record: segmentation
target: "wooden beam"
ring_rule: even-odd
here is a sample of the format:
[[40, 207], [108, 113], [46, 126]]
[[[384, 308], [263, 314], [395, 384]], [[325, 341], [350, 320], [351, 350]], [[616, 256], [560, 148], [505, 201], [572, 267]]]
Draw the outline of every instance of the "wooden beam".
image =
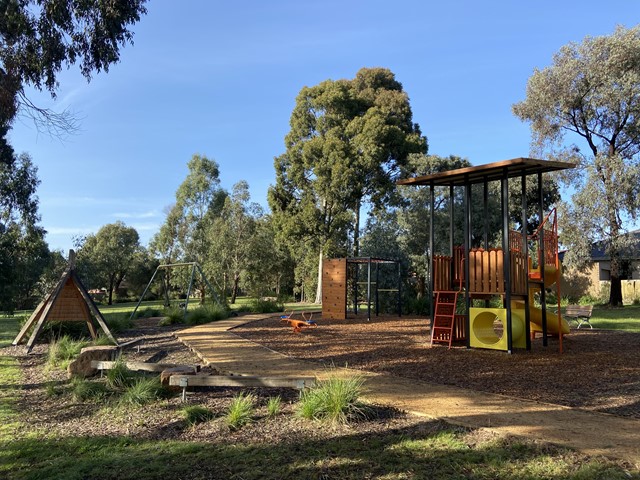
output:
[[271, 377], [249, 376], [230, 376], [216, 375], [210, 376], [200, 375], [192, 376], [179, 374], [170, 376], [169, 386], [180, 386], [184, 387], [186, 381], [186, 386], [195, 387], [260, 387], [283, 388], [290, 388], [301, 389], [315, 385], [315, 378], [311, 377]]
[[86, 290], [84, 286], [78, 276], [72, 270], [72, 279], [77, 288], [81, 294], [90, 310], [95, 316], [97, 321], [104, 332], [111, 341], [117, 346], [119, 344], [115, 338], [111, 333], [108, 327], [104, 318], [99, 310]]
[[[129, 370], [138, 371], [158, 372], [162, 372], [168, 369], [179, 367], [193, 369], [194, 373], [198, 371], [199, 367], [195, 365], [150, 363], [133, 361], [126, 361], [125, 364]], [[113, 369], [118, 362], [110, 361], [99, 361], [93, 360], [91, 363], [91, 367], [99, 370], [108, 370]]]

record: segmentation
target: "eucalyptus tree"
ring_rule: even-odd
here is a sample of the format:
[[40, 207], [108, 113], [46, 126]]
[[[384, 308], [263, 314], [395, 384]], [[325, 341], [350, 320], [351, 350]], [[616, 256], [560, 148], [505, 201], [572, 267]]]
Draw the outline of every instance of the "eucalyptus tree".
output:
[[120, 60], [120, 48], [133, 41], [133, 34], [130, 28], [146, 13], [145, 0], [123, 0], [106, 2], [97, 0], [10, 0], [2, 2], [2, 21], [0, 27], [0, 125], [8, 126], [20, 110], [32, 116], [39, 126], [55, 130], [70, 127], [68, 116], [55, 114], [34, 104], [25, 94], [25, 87], [29, 86], [39, 90], [47, 90], [54, 98], [59, 86], [58, 75], [62, 69], [78, 63], [83, 76], [89, 81], [94, 72], [108, 71], [110, 66]]
[[108, 294], [108, 305], [112, 304], [114, 291], [116, 291], [127, 274], [132, 268], [135, 263], [136, 256], [140, 251], [139, 235], [135, 228], [126, 226], [123, 222], [118, 221], [101, 227], [96, 234], [92, 234], [85, 237], [78, 251], [78, 268], [90, 287], [106, 287]]
[[38, 199], [36, 195], [37, 186], [40, 182], [37, 176], [37, 170], [28, 154], [15, 155], [13, 148], [0, 135], [0, 310], [12, 310], [16, 307], [23, 306], [33, 292], [38, 280], [48, 261], [49, 251], [44, 239], [45, 231], [39, 226]]
[[562, 239], [571, 248], [565, 258], [569, 264], [581, 266], [589, 261], [593, 242], [602, 241], [611, 260], [611, 291], [609, 301], [610, 306], [622, 306], [621, 276], [625, 252], [630, 236], [625, 234], [625, 221], [637, 219], [640, 203], [640, 25], [629, 29], [620, 26], [609, 36], [587, 37], [580, 43], [571, 43], [563, 47], [554, 55], [552, 65], [541, 70], [536, 69], [528, 81], [525, 100], [513, 105], [513, 112], [522, 120], [530, 123], [534, 146], [551, 158], [571, 160], [578, 166], [566, 179], [575, 190], [571, 204], [566, 204]]
[[[262, 216], [262, 208], [256, 203], [251, 202], [248, 183], [242, 180], [234, 185], [231, 195], [226, 198], [220, 215], [212, 221], [207, 235], [211, 240], [206, 265], [209, 270], [219, 270], [223, 279], [222, 291], [226, 296], [227, 280], [231, 291], [230, 303], [235, 303], [242, 275], [246, 274], [247, 268], [253, 253], [254, 240], [257, 224], [257, 219]], [[220, 274], [215, 276], [220, 279]]]
[[[425, 153], [427, 149], [426, 139], [422, 136], [418, 125], [414, 123], [408, 97], [392, 72], [382, 68], [363, 68], [350, 80], [327, 80], [314, 87], [304, 87], [299, 94], [290, 121], [291, 128], [285, 139], [286, 152], [275, 159], [276, 185], [271, 189], [269, 198], [271, 209], [290, 237], [304, 240], [313, 239], [319, 252], [319, 275], [323, 254], [348, 243], [348, 232], [352, 232], [353, 252], [357, 256], [359, 249], [360, 213], [363, 203], [369, 203], [376, 209], [394, 201], [395, 183], [410, 153]], [[317, 302], [320, 296], [319, 280]]]

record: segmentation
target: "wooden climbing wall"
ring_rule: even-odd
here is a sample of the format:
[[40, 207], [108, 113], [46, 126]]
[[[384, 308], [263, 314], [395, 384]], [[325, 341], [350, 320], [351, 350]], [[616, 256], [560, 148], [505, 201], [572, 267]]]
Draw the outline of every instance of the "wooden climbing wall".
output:
[[323, 261], [322, 288], [322, 317], [326, 319], [346, 319], [347, 271], [347, 262], [345, 257], [338, 259], [326, 259]]

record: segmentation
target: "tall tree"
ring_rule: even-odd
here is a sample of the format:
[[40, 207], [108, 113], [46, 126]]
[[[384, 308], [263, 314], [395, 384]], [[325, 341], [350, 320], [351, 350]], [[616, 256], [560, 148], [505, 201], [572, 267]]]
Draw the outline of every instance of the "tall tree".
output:
[[[424, 153], [428, 148], [417, 124], [413, 123], [408, 97], [392, 72], [382, 68], [362, 68], [352, 80], [327, 80], [314, 87], [304, 87], [297, 98], [290, 122], [291, 129], [285, 138], [286, 152], [275, 160], [276, 184], [270, 191], [270, 205], [275, 216], [283, 215], [291, 220], [282, 222], [285, 229], [300, 233], [301, 223], [306, 222], [307, 232], [315, 230], [319, 251], [319, 275], [323, 255], [333, 243], [344, 243], [343, 233], [348, 225], [353, 235], [353, 253], [358, 256], [361, 207], [368, 201], [375, 209], [392, 202], [396, 180], [410, 153]], [[318, 287], [317, 302], [321, 295]]]
[[[575, 189], [571, 205], [565, 205], [568, 214], [564, 218], [563, 241], [571, 247], [566, 258], [570, 264], [580, 266], [589, 260], [592, 243], [603, 240], [611, 261], [611, 288], [609, 302], [611, 306], [622, 306], [621, 275], [624, 261], [623, 254], [629, 236], [625, 235], [625, 220], [637, 218], [640, 205], [640, 25], [630, 29], [619, 27], [610, 36], [586, 37], [580, 44], [572, 43], [565, 46], [554, 56], [552, 65], [542, 70], [535, 70], [527, 85], [526, 99], [512, 106], [514, 113], [521, 119], [530, 123], [535, 147], [552, 158], [573, 160], [579, 168], [567, 178]], [[564, 138], [568, 134], [580, 143], [570, 143]]]
[[0, 310], [12, 310], [17, 307], [28, 307], [29, 296], [33, 294], [40, 275], [46, 267], [49, 259], [49, 251], [44, 239], [45, 231], [39, 225], [38, 201], [36, 190], [39, 183], [37, 176], [37, 169], [28, 155], [24, 154], [16, 156], [12, 148], [4, 141], [4, 137], [0, 134]]
[[[262, 214], [262, 209], [258, 204], [250, 202], [249, 187], [247, 181], [241, 181], [234, 185], [231, 195], [226, 198], [221, 214], [212, 223], [207, 236], [211, 238], [210, 249], [208, 256], [207, 267], [221, 271], [223, 278], [229, 280], [231, 291], [230, 303], [234, 304], [238, 294], [241, 277], [246, 272], [252, 253], [257, 220]], [[227, 281], [223, 281], [223, 291], [226, 296]]]
[[[167, 219], [167, 228], [179, 234], [180, 246], [186, 261], [195, 261], [203, 263], [207, 253], [210, 239], [206, 235], [207, 227], [220, 212], [224, 204], [227, 193], [220, 187], [219, 172], [219, 167], [216, 161], [196, 153], [188, 163], [189, 173], [176, 192], [176, 212], [171, 212]], [[175, 221], [183, 225], [174, 225]]]
[[112, 304], [114, 291], [116, 291], [127, 274], [135, 263], [136, 255], [140, 250], [139, 236], [137, 231], [132, 227], [128, 227], [123, 223], [119, 221], [101, 227], [97, 234], [87, 236], [78, 252], [78, 268], [88, 282], [88, 286], [108, 288], [108, 305]]

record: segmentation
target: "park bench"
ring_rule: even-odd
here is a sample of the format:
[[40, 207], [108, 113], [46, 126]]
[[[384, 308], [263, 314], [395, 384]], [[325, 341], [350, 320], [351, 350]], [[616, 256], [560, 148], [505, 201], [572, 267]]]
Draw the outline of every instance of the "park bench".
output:
[[564, 316], [567, 321], [571, 320], [577, 322], [577, 326], [578, 330], [582, 325], [588, 325], [592, 329], [593, 327], [590, 322], [593, 306], [591, 305], [568, 305], [565, 310]]

